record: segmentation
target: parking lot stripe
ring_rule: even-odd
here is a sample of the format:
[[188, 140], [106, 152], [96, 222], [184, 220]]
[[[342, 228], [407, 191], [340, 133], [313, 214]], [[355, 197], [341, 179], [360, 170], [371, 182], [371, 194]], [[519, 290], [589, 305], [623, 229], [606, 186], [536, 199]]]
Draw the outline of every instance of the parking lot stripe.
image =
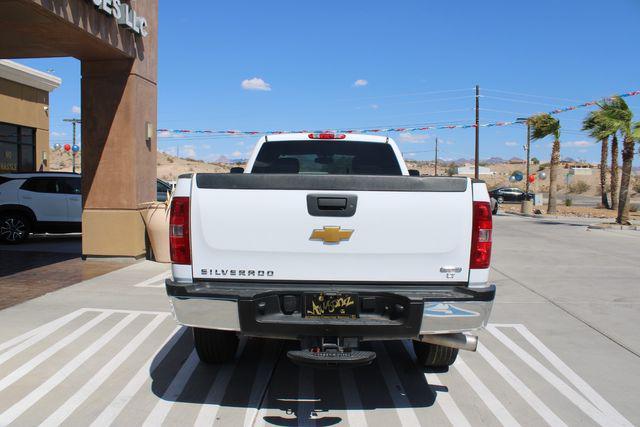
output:
[[[440, 392], [435, 386], [443, 386], [438, 375], [430, 372], [425, 372], [424, 375], [427, 382], [436, 396], [435, 401], [442, 410], [452, 425], [458, 427], [470, 427], [470, 424], [448, 392]], [[402, 343], [408, 355], [415, 364], [416, 362], [415, 351], [411, 347], [410, 340], [403, 340]]]
[[42, 423], [41, 426], [58, 426], [65, 420], [93, 393], [110, 377], [113, 373], [157, 328], [168, 315], [157, 315], [133, 338], [129, 341], [125, 347], [113, 357], [86, 383], [72, 396]]
[[149, 380], [150, 373], [163, 361], [183, 335], [188, 328], [178, 326], [175, 328], [167, 338], [131, 379], [127, 384], [106, 408], [100, 414], [91, 425], [93, 427], [101, 427], [111, 425], [121, 412], [145, 383]]
[[[236, 365], [236, 362], [223, 365], [219, 369], [203, 403], [201, 407], [194, 425], [198, 427], [210, 426], [214, 424], [219, 408]], [[247, 338], [241, 340], [235, 356], [236, 361], [242, 353], [246, 344]]]
[[367, 424], [365, 413], [362, 409], [362, 402], [357, 388], [352, 370], [348, 369], [339, 369], [339, 375], [345, 403], [348, 420], [350, 426], [366, 426]]
[[514, 328], [528, 341], [561, 373], [596, 406], [603, 412], [611, 417], [616, 419], [619, 424], [627, 426], [632, 426], [632, 424], [599, 394], [584, 380], [579, 376], [522, 324], [510, 325]]
[[313, 418], [313, 414], [316, 402], [320, 400], [315, 398], [315, 389], [314, 385], [315, 379], [315, 371], [308, 367], [303, 366], [298, 368], [298, 397], [296, 417], [297, 417], [297, 425], [315, 425], [315, 421]]
[[1, 414], [0, 415], [0, 425], [8, 424], [12, 422], [38, 401], [62, 382], [72, 373], [116, 336], [138, 316], [138, 314], [129, 314], [121, 320], [106, 333], [66, 364], [52, 376], [22, 399]]
[[523, 399], [526, 402], [551, 426], [566, 426], [566, 424], [546, 405], [509, 369], [491, 352], [482, 344], [479, 343], [477, 351], [488, 363]]
[[47, 323], [37, 328], [31, 330], [21, 335], [0, 344], [0, 352], [1, 352], [37, 335], [40, 339], [44, 338], [82, 314], [87, 311], [83, 309], [80, 309], [68, 314], [53, 321]]
[[39, 342], [69, 322], [83, 314], [83, 311], [76, 311], [62, 318], [48, 324], [36, 331], [36, 333], [29, 336], [21, 342], [0, 355], [0, 365], [2, 364], [17, 354], [26, 349]]
[[[152, 277], [148, 279], [133, 285], [135, 287], [152, 287], [156, 288], [164, 287], [164, 279], [168, 278], [171, 274], [171, 271], [169, 270]], [[160, 282], [160, 284], [157, 283]]]
[[459, 354], [457, 360], [453, 366], [461, 375], [481, 399], [503, 426], [518, 426], [520, 425], [505, 407], [468, 366]]
[[266, 399], [266, 392], [273, 372], [276, 366], [278, 356], [280, 355], [280, 345], [276, 345], [272, 342], [267, 342], [263, 347], [263, 353], [255, 375], [255, 379], [251, 389], [246, 411], [243, 426], [248, 427], [254, 425], [262, 402]]
[[378, 365], [390, 396], [394, 404], [395, 409], [402, 425], [406, 427], [421, 425], [415, 412], [412, 406], [392, 364], [384, 345], [379, 342], [375, 342], [374, 346], [376, 350]]
[[98, 324], [111, 315], [110, 313], [101, 313], [68, 335], [22, 365], [18, 368], [14, 370], [8, 375], [0, 380], [0, 392], [20, 379], [60, 350], [75, 340]]
[[198, 355], [194, 349], [188, 358], [182, 366], [162, 396], [148, 416], [143, 424], [146, 427], [155, 427], [161, 425], [172, 408], [175, 401], [180, 395], [199, 362]]
[[599, 424], [605, 426], [611, 425], [614, 420], [604, 413], [585, 398], [574, 390], [556, 375], [544, 366], [528, 353], [495, 327], [489, 325], [486, 329], [530, 367], [585, 413], [594, 421]]

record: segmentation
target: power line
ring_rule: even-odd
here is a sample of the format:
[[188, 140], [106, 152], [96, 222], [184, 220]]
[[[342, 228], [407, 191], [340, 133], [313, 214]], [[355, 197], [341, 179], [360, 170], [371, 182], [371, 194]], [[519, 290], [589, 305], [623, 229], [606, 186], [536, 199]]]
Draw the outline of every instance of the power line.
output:
[[508, 101], [513, 102], [530, 104], [537, 105], [542, 105], [547, 106], [556, 107], [558, 106], [557, 104], [553, 104], [537, 102], [525, 100], [519, 100], [515, 99], [498, 97], [487, 95], [483, 95], [483, 98], [499, 100]]
[[544, 99], [553, 99], [572, 102], [581, 102], [578, 100], [565, 98], [546, 96], [530, 94], [521, 93], [517, 92], [513, 92], [501, 90], [493, 89], [487, 89], [483, 88], [484, 91], [495, 92], [514, 95], [519, 96], [532, 97]]
[[364, 97], [341, 99], [335, 101], [341, 102], [354, 100], [355, 101], [377, 99], [386, 99], [391, 98], [411, 96], [426, 95], [430, 95], [448, 93], [467, 91], [473, 90], [473, 88], [460, 88], [462, 89], [441, 90], [437, 91], [423, 92], [412, 92], [408, 93], [374, 96]]

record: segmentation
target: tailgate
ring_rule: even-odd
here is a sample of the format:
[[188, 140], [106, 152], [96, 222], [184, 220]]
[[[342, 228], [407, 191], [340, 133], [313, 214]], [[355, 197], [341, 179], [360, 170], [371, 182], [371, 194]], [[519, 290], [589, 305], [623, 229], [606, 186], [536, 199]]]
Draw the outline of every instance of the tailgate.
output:
[[[427, 177], [337, 176], [222, 174], [198, 174], [194, 180], [191, 197], [191, 236], [193, 275], [196, 279], [237, 279], [255, 280], [405, 282], [467, 282], [472, 220], [472, 187], [466, 178]], [[350, 216], [334, 215], [342, 197], [353, 202], [355, 210]], [[318, 200], [327, 198], [331, 201], [320, 210], [316, 209]]]

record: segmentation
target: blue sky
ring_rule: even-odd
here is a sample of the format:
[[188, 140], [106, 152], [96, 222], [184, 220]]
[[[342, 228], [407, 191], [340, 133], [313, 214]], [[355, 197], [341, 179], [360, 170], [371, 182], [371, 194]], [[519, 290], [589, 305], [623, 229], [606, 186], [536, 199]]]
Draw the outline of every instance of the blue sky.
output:
[[[640, 88], [640, 59], [638, 54], [640, 3], [636, 0], [594, 0], [517, 2], [505, 0], [425, 1], [346, 1], [200, 2], [160, 2], [159, 93], [159, 128], [267, 130], [354, 128], [445, 123], [473, 123], [473, 86], [481, 86], [481, 123], [503, 121]], [[76, 116], [80, 102], [80, 63], [74, 59], [39, 59], [21, 61], [41, 70], [52, 69], [64, 82], [51, 96], [52, 141], [69, 142], [72, 128], [61, 119]], [[473, 156], [474, 131], [458, 129], [392, 135], [408, 158], [433, 159], [433, 138], [441, 138], [440, 157], [447, 159]], [[181, 154], [214, 161], [221, 155], [234, 158], [245, 157], [258, 137], [208, 138], [186, 136], [159, 139], [159, 149], [174, 153], [179, 143]], [[561, 114], [563, 155], [593, 161], [599, 159], [599, 147], [578, 129], [587, 110]], [[523, 157], [524, 130], [521, 126], [481, 129], [481, 156]], [[542, 159], [550, 157], [548, 140], [533, 144], [532, 155]], [[640, 96], [627, 99], [640, 121]]]

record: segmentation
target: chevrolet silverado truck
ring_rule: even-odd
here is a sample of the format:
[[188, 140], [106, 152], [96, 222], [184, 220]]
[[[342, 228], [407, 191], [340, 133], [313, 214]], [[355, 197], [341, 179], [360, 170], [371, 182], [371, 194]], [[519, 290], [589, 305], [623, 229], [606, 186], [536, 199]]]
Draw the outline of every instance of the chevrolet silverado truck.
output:
[[286, 355], [296, 363], [311, 365], [359, 365], [371, 363], [376, 356], [365, 341], [411, 339], [419, 364], [430, 367], [444, 367], [454, 363], [459, 349], [475, 350], [478, 338], [472, 332], [486, 326], [495, 296], [495, 285], [488, 283], [491, 253], [492, 215], [486, 184], [464, 177], [420, 176], [407, 168], [395, 142], [387, 137], [352, 134], [316, 133], [267, 135], [259, 140], [244, 170], [238, 167], [227, 174], [196, 173], [179, 176], [170, 211], [170, 246], [173, 276], [165, 284], [176, 321], [192, 328], [195, 348], [203, 363], [220, 363], [234, 358], [240, 336], [300, 341]]

